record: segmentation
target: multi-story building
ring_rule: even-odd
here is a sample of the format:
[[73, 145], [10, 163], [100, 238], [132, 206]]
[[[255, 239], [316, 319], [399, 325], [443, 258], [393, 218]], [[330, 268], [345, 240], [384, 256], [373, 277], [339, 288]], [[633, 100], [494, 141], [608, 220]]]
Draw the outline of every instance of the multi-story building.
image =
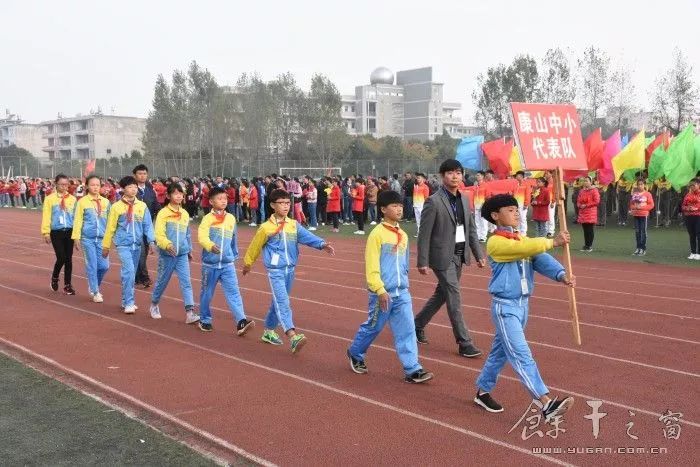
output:
[[443, 102], [443, 83], [433, 82], [432, 67], [399, 71], [395, 76], [388, 68], [379, 67], [370, 74], [370, 84], [356, 87], [354, 96], [343, 95], [341, 113], [348, 134], [369, 134], [378, 137], [393, 136], [408, 140], [430, 140], [446, 131], [450, 135], [457, 138], [467, 135], [471, 130], [463, 126], [461, 120], [456, 114], [461, 108], [461, 104]]
[[13, 145], [26, 150], [32, 154], [35, 158], [41, 158], [43, 155], [42, 146], [43, 148], [42, 130], [41, 125], [29, 124], [22, 121], [18, 116], [9, 114], [9, 111], [5, 118], [0, 118], [0, 147], [9, 147]]
[[128, 155], [134, 150], [142, 151], [142, 139], [146, 124], [146, 120], [142, 118], [93, 114], [93, 115], [64, 118], [42, 122], [44, 143], [43, 152], [49, 160], [81, 160], [102, 158], [121, 157]]

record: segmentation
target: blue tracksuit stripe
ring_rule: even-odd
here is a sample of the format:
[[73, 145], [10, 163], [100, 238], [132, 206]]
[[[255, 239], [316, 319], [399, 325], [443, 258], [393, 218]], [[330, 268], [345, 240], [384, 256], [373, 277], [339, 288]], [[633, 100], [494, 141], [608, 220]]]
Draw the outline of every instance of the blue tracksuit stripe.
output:
[[135, 305], [134, 293], [135, 295], [135, 279], [136, 271], [140, 257], [141, 247], [134, 247], [129, 245], [127, 246], [117, 246], [117, 250], [121, 263], [121, 271], [120, 273], [122, 289], [122, 306]]
[[89, 289], [89, 293], [94, 294], [99, 292], [101, 283], [103, 278], [110, 266], [109, 259], [102, 257], [102, 238], [91, 238], [93, 239], [82, 238], [80, 242], [84, 258]]
[[194, 301], [190, 275], [190, 268], [187, 254], [179, 255], [174, 257], [168, 254], [159, 254], [158, 275], [155, 287], [154, 287], [151, 301], [155, 304], [158, 304], [172, 276], [174, 271], [177, 275], [180, 288], [186, 312], [194, 306]]
[[274, 329], [281, 324], [284, 332], [295, 328], [293, 321], [293, 316], [289, 296], [294, 279], [295, 272], [295, 268], [290, 266], [285, 269], [268, 269], [268, 277], [272, 294], [272, 302], [265, 319], [265, 329]]
[[368, 349], [388, 322], [393, 334], [395, 348], [405, 374], [410, 375], [422, 368], [418, 361], [418, 353], [411, 297], [408, 291], [404, 289], [397, 295], [391, 296], [389, 310], [385, 311], [380, 310], [378, 295], [369, 293], [368, 318], [360, 327], [349, 349], [350, 354], [355, 358], [364, 361]]
[[490, 392], [496, 384], [498, 375], [505, 363], [509, 362], [523, 384], [534, 398], [538, 398], [549, 392], [543, 381], [525, 338], [524, 331], [527, 322], [528, 308], [527, 298], [516, 300], [495, 299], [492, 303], [492, 317], [496, 330], [491, 350], [476, 383], [478, 388], [485, 392]]
[[228, 305], [236, 322], [246, 318], [242, 298], [240, 293], [236, 271], [233, 264], [227, 264], [219, 268], [202, 266], [202, 279], [200, 299], [200, 322], [207, 324], [212, 322], [211, 307], [211, 303], [217, 283], [221, 282], [225, 297]]

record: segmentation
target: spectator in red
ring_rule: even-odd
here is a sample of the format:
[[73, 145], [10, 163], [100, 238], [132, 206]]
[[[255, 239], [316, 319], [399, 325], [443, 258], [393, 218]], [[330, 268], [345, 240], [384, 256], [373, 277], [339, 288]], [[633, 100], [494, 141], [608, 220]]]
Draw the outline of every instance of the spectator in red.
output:
[[584, 237], [584, 245], [581, 251], [586, 252], [593, 252], [592, 246], [594, 239], [594, 229], [598, 219], [598, 206], [600, 202], [600, 195], [597, 189], [593, 186], [591, 177], [582, 177], [583, 186], [578, 194], [577, 201], [577, 205], [579, 210], [578, 215], [578, 223], [582, 226]]
[[700, 261], [700, 178], [695, 178], [689, 182], [689, 190], [682, 202], [681, 207], [684, 219], [689, 236], [690, 241], [691, 253], [688, 259]]
[[257, 189], [255, 183], [255, 179], [253, 179], [252, 183], [249, 184], [249, 191], [248, 193], [249, 201], [250, 219], [251, 221], [249, 225], [253, 227], [256, 227], [258, 223], [262, 222], [259, 217], [259, 198]]
[[351, 191], [353, 216], [357, 224], [358, 230], [354, 232], [354, 234], [363, 235], [365, 234], [364, 229], [364, 211], [365, 189], [364, 180], [357, 178]]
[[551, 192], [549, 189], [549, 182], [547, 178], [542, 177], [537, 179], [537, 185], [532, 195], [532, 199], [531, 203], [532, 207], [532, 217], [535, 222], [536, 228], [536, 237], [546, 237], [548, 232], [548, 223], [550, 219], [550, 214]]
[[[647, 243], [647, 232], [649, 212], [654, 209], [654, 201], [650, 192], [646, 190], [644, 179], [640, 179], [635, 182], [635, 186], [631, 195], [629, 207], [631, 215], [635, 218], [636, 249], [633, 255], [638, 256], [642, 256], [646, 255]], [[619, 209], [623, 209], [622, 205]]]
[[334, 178], [332, 179], [326, 179], [325, 183], [327, 187], [326, 189], [328, 193], [327, 205], [326, 209], [329, 216], [329, 221], [333, 223], [333, 232], [339, 232], [339, 218], [341, 210], [341, 192], [338, 180]]

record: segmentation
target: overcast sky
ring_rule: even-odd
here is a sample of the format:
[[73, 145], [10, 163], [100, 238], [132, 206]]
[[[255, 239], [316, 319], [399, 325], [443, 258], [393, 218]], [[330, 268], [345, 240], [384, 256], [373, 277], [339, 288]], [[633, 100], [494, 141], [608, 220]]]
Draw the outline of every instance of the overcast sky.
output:
[[369, 83], [369, 74], [376, 66], [386, 66], [394, 71], [432, 65], [435, 79], [444, 83], [444, 99], [463, 103], [462, 118], [471, 123], [473, 112], [471, 96], [479, 73], [500, 62], [509, 63], [517, 54], [528, 53], [539, 59], [550, 46], [569, 48], [575, 56], [590, 44], [605, 49], [613, 59], [630, 68], [640, 104], [648, 107], [648, 93], [656, 77], [669, 66], [672, 48], [679, 45], [693, 68], [696, 81], [700, 70], [700, 0], [669, 0], [659, 3], [591, 0], [584, 2], [492, 0], [475, 2], [459, 1], [373, 1], [359, 0], [336, 2], [331, 0], [169, 1], [8, 1], [0, 9], [0, 113], [6, 108], [31, 122], [88, 112], [100, 105], [105, 113], [146, 117], [150, 108], [154, 83], [159, 72], [169, 76], [174, 68], [186, 69], [192, 59], [212, 72], [220, 84], [233, 84], [242, 72], [258, 71], [264, 79], [273, 79], [277, 74], [290, 70], [305, 89], [313, 73], [322, 72], [335, 82], [342, 94], [353, 94], [355, 85]]

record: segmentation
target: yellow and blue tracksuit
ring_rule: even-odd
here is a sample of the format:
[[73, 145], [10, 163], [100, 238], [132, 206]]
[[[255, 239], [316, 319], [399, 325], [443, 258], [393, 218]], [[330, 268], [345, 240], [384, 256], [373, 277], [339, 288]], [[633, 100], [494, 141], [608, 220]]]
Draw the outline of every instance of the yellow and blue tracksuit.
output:
[[[241, 294], [239, 288], [234, 262], [238, 257], [237, 234], [237, 227], [236, 218], [230, 213], [217, 213], [213, 211], [203, 217], [198, 230], [198, 241], [202, 247], [202, 278], [200, 300], [200, 322], [204, 324], [210, 324], [212, 320], [210, 305], [217, 283], [221, 282], [227, 304], [237, 322], [246, 318]], [[216, 245], [219, 249], [220, 253], [216, 253], [211, 250]]]
[[497, 378], [506, 361], [510, 363], [520, 380], [534, 398], [539, 398], [549, 392], [542, 379], [525, 338], [524, 331], [528, 317], [528, 300], [534, 288], [534, 271], [538, 272], [553, 280], [562, 281], [566, 275], [564, 267], [555, 259], [545, 252], [553, 247], [553, 239], [520, 237], [507, 228], [499, 227], [495, 233], [487, 242], [487, 255], [493, 273], [489, 286], [489, 292], [492, 296], [491, 314], [495, 327], [495, 334], [491, 350], [476, 383], [478, 388], [484, 392], [490, 392], [496, 384]]
[[[350, 356], [358, 360], [364, 361], [367, 350], [388, 321], [392, 331], [396, 351], [405, 373], [410, 375], [422, 368], [418, 361], [418, 353], [413, 312], [408, 280], [409, 260], [408, 235], [399, 227], [382, 223], [374, 228], [368, 237], [365, 252], [365, 269], [369, 295], [369, 317], [360, 327], [349, 349]], [[390, 295], [389, 309], [385, 311], [380, 309], [379, 296], [385, 293]]]
[[95, 198], [90, 195], [86, 195], [79, 200], [76, 205], [73, 229], [71, 238], [75, 241], [80, 241], [83, 253], [90, 294], [98, 293], [104, 276], [109, 268], [109, 259], [102, 257], [101, 253], [103, 240], [110, 208], [109, 200], [99, 195]]
[[135, 305], [134, 297], [135, 275], [139, 260], [144, 236], [148, 244], [155, 243], [154, 232], [150, 213], [145, 203], [136, 199], [132, 205], [128, 204], [123, 198], [118, 202], [114, 203], [111, 207], [102, 243], [103, 248], [110, 249], [113, 240], [121, 262], [122, 307]]
[[288, 218], [283, 221], [278, 221], [274, 215], [260, 225], [245, 255], [244, 262], [246, 266], [252, 266], [262, 251], [264, 264], [267, 270], [272, 294], [272, 301], [265, 320], [265, 329], [273, 330], [281, 324], [284, 332], [294, 328], [292, 313], [289, 297], [295, 274], [295, 267], [298, 259], [299, 251], [298, 245], [302, 244], [319, 250], [323, 249], [326, 244], [324, 240], [310, 232], [294, 220]]
[[[158, 304], [174, 271], [176, 272], [185, 307], [186, 312], [194, 309], [194, 303], [189, 264], [189, 255], [192, 250], [192, 244], [189, 223], [190, 219], [186, 210], [181, 207], [177, 210], [173, 210], [169, 205], [158, 212], [155, 223], [155, 235], [156, 243], [159, 249], [158, 274], [156, 283], [152, 295], [152, 304]], [[175, 248], [175, 256], [171, 255], [166, 249], [171, 246]]]
[[46, 196], [43, 205], [42, 212], [41, 235], [49, 235], [51, 231], [59, 231], [72, 229], [73, 225], [75, 208], [77, 200], [74, 196], [66, 193], [63, 210], [61, 206], [61, 197], [56, 191]]
[[72, 259], [74, 244], [70, 237], [73, 224], [74, 213], [76, 204], [76, 198], [68, 193], [62, 196], [55, 192], [48, 195], [44, 201], [42, 210], [41, 235], [49, 235], [56, 256], [56, 260], [53, 267], [52, 278], [57, 281], [62, 267], [64, 270], [64, 280], [66, 285], [71, 284], [72, 276]]

